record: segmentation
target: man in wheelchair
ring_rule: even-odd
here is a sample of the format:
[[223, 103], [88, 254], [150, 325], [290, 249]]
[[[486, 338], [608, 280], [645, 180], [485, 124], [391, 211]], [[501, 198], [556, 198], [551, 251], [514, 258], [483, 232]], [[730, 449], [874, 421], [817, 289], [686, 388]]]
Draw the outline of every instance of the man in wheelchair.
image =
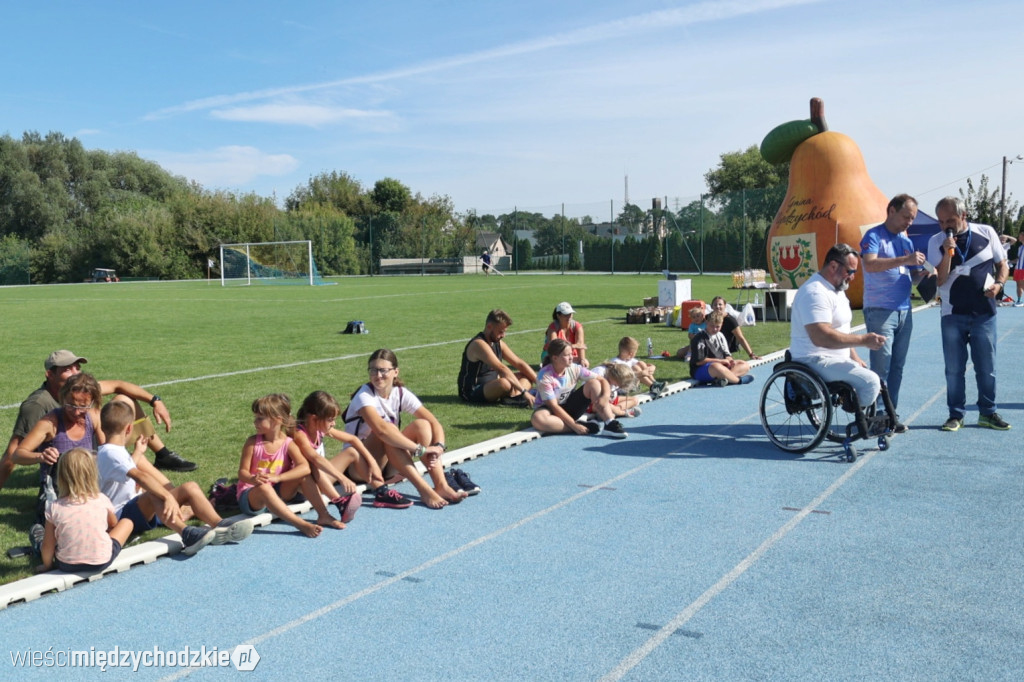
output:
[[792, 308], [790, 352], [793, 360], [808, 365], [826, 382], [844, 381], [853, 387], [860, 407], [865, 408], [874, 403], [880, 392], [880, 379], [858, 355], [855, 348], [861, 346], [874, 350], [881, 348], [885, 341], [884, 336], [874, 333], [859, 335], [850, 333], [852, 310], [845, 292], [856, 275], [861, 255], [847, 244], [841, 243], [832, 247], [826, 255], [822, 268], [803, 284], [795, 295]]

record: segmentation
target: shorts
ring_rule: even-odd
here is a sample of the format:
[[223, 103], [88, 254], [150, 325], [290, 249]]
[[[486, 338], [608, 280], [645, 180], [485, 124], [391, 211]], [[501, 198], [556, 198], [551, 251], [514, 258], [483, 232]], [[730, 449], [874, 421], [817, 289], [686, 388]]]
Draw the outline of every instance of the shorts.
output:
[[[618, 393], [615, 393], [609, 401], [609, 405], [618, 405], [620, 401], [620, 397]], [[586, 414], [593, 414], [593, 404], [591, 403], [587, 405]]]
[[133, 525], [133, 535], [151, 530], [155, 528], [160, 524], [155, 514], [152, 519], [147, 519], [140, 509], [138, 503], [141, 496], [140, 494], [127, 502], [122, 508], [118, 516], [119, 520], [126, 518], [132, 521]]
[[710, 363], [698, 366], [692, 377], [697, 381], [703, 383], [709, 383], [714, 381], [715, 379], [710, 373]]
[[1013, 282], [1019, 282], [1024, 281], [1024, 269], [1015, 269], [1013, 273]]
[[101, 571], [109, 567], [119, 554], [122, 548], [120, 542], [111, 537], [112, 550], [110, 559], [104, 563], [95, 565], [87, 564], [69, 564], [57, 559], [55, 561], [55, 566], [61, 571], [68, 573], [81, 573]]
[[490, 402], [485, 398], [484, 389], [485, 384], [476, 384], [468, 396], [464, 398], [467, 402], [471, 403], [486, 404]]
[[[264, 513], [268, 511], [267, 507], [265, 505], [259, 509], [252, 509], [248, 501], [249, 493], [255, 488], [248, 488], [239, 496], [238, 501], [241, 511], [246, 514], [252, 516]], [[280, 493], [280, 483], [272, 485], [275, 492]]]
[[[592, 402], [584, 395], [584, 387], [582, 386], [571, 392], [564, 402], [559, 405], [575, 420], [584, 415]], [[547, 407], [542, 405], [539, 409], [547, 409]]]

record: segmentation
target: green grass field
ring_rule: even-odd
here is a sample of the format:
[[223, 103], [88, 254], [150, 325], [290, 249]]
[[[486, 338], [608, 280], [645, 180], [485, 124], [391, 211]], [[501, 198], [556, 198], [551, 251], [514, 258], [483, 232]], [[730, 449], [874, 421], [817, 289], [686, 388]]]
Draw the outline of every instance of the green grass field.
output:
[[[172, 481], [196, 480], [205, 491], [217, 477], [235, 477], [242, 443], [252, 432], [251, 401], [269, 392], [289, 393], [295, 408], [310, 391], [321, 389], [333, 393], [342, 405], [367, 378], [366, 359], [371, 351], [384, 346], [397, 352], [403, 381], [445, 425], [448, 448], [460, 447], [529, 426], [529, 412], [522, 408], [467, 406], [453, 392], [465, 341], [482, 329], [488, 310], [503, 307], [515, 321], [505, 338], [514, 351], [533, 365], [538, 361], [544, 330], [558, 301], [570, 300], [586, 330], [589, 358], [596, 363], [616, 354], [618, 340], [626, 334], [640, 339], [642, 352], [650, 336], [656, 353], [686, 345], [686, 334], [661, 324], [625, 325], [626, 310], [657, 294], [657, 275], [512, 275], [504, 277], [464, 276], [344, 278], [332, 286], [262, 286], [222, 288], [218, 282], [173, 282], [38, 286], [0, 289], [3, 382], [0, 386], [0, 431], [6, 440], [16, 417], [18, 404], [43, 381], [43, 360], [52, 350], [67, 348], [90, 359], [84, 368], [100, 379], [124, 379], [161, 395], [172, 415], [173, 428], [164, 439], [171, 448], [201, 465], [195, 473], [169, 475]], [[38, 476], [32, 467], [20, 467], [0, 493], [0, 543], [4, 549], [26, 544]], [[788, 346], [788, 323], [768, 323], [744, 330], [755, 351], [762, 354]], [[719, 293], [731, 301], [730, 276], [693, 277], [693, 296], [708, 301]], [[0, 558], [0, 583], [28, 576], [32, 567], [28, 558], [12, 559]], [[674, 381], [688, 377], [688, 366], [675, 360], [658, 362], [658, 378]], [[364, 320], [368, 335], [342, 335], [348, 320]]]

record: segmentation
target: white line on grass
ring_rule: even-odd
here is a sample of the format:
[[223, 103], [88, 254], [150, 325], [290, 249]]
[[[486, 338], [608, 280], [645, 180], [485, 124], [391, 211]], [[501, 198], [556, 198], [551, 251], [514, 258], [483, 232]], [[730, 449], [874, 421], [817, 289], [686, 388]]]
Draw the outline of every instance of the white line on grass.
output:
[[[308, 360], [263, 367], [258, 367], [214, 374], [170, 380], [141, 385], [144, 388], [153, 388], [184, 383], [188, 383], [265, 372], [354, 359], [366, 357], [368, 353], [358, 353], [334, 357]], [[393, 350], [397, 353], [406, 351], [436, 347], [460, 343], [466, 343], [468, 339], [461, 338], [457, 339], [397, 348]], [[507, 336], [538, 333], [544, 329], [530, 329], [506, 333]], [[596, 320], [591, 320], [586, 324], [593, 324], [616, 321], [620, 318], [607, 318]], [[1, 405], [0, 410], [19, 408], [20, 403]]]

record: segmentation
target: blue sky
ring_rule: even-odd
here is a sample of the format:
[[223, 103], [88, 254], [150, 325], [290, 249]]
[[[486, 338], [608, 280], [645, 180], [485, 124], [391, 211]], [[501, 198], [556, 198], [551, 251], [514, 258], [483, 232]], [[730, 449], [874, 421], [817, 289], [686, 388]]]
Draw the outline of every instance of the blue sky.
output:
[[[828, 123], [860, 144], [872, 179], [886, 195], [910, 191], [926, 209], [984, 171], [998, 188], [1004, 156], [1024, 155], [1024, 42], [1024, 2], [1008, 1], [749, 0], [745, 1], [585, 0], [307, 2], [103, 2], [7, 3], [0, 80], [0, 135], [56, 131], [79, 138], [87, 148], [133, 151], [207, 187], [285, 197], [320, 171], [343, 170], [370, 188], [377, 179], [392, 176], [424, 196], [450, 195], [458, 211], [499, 214], [517, 208], [551, 214], [565, 204], [567, 214], [604, 217], [621, 209], [628, 174], [630, 201], [646, 208], [655, 196], [686, 204], [705, 190], [704, 173], [718, 163], [720, 154], [757, 144], [776, 124], [807, 117], [810, 96], [824, 98]], [[1024, 201], [1024, 160], [1009, 167], [1007, 190]]]

